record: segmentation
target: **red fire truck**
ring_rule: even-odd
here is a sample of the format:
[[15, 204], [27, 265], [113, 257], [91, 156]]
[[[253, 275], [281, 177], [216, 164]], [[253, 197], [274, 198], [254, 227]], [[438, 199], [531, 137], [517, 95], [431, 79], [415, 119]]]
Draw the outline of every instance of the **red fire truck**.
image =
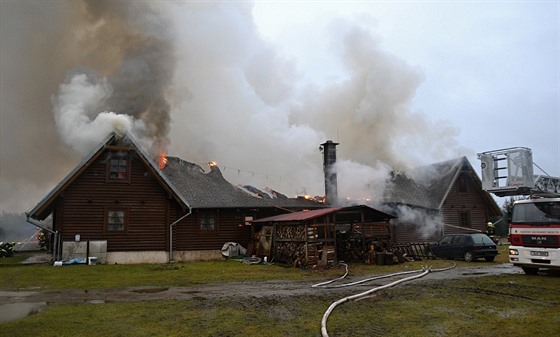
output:
[[560, 269], [560, 178], [545, 175], [534, 175], [531, 149], [518, 147], [481, 153], [477, 156], [481, 161], [483, 189], [500, 197], [509, 196], [529, 196], [528, 200], [519, 200], [514, 202], [510, 217], [509, 236], [510, 236], [509, 261], [515, 265], [521, 267], [526, 274], [536, 274], [540, 268]]
[[560, 198], [540, 198], [536, 199], [522, 200], [514, 202], [510, 222], [510, 235], [509, 260], [516, 266], [520, 266], [526, 274], [536, 274], [539, 268], [549, 268], [560, 269]]

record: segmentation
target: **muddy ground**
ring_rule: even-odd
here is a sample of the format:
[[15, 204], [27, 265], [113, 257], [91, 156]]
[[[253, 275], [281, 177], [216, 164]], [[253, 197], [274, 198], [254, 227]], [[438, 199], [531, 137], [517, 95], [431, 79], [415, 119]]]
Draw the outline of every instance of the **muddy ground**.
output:
[[[118, 289], [57, 290], [0, 291], [0, 305], [19, 303], [76, 303], [85, 302], [96, 303], [178, 299], [182, 300], [197, 299], [213, 299], [229, 297], [241, 298], [245, 297], [260, 298], [266, 297], [307, 296], [319, 295], [327, 291], [322, 287], [314, 287], [308, 282], [280, 281], [271, 281], [267, 282], [233, 282], [198, 285], [194, 285], [186, 287], [133, 287]], [[433, 272], [412, 282], [430, 282], [435, 280], [482, 276], [486, 275], [517, 274], [522, 273], [521, 269], [508, 264], [499, 265], [455, 268], [440, 272]], [[403, 276], [372, 281], [348, 288], [328, 288], [329, 293], [339, 293], [343, 296], [354, 293], [360, 292], [395, 281]], [[348, 277], [333, 284], [354, 282], [365, 278]]]

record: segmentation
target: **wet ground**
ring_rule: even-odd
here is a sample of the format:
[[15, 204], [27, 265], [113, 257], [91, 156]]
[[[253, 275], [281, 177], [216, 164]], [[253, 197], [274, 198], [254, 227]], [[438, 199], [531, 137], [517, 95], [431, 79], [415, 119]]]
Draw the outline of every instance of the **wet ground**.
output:
[[[108, 302], [122, 302], [172, 299], [177, 300], [212, 299], [228, 297], [245, 298], [249, 297], [254, 298], [294, 296], [309, 296], [318, 295], [326, 290], [312, 287], [308, 282], [280, 281], [271, 281], [269, 282], [233, 282], [214, 284], [197, 285], [185, 287], [134, 287], [118, 289], [59, 290], [13, 291], [0, 291], [0, 323], [24, 317], [40, 311], [50, 304], [63, 303], [83, 303], [102, 304]], [[439, 272], [432, 272], [417, 280], [427, 282], [435, 280], [508, 274], [521, 274], [522, 270], [508, 263], [497, 265], [455, 268]], [[345, 296], [394, 281], [396, 277], [366, 283], [350, 288], [343, 288], [329, 289], [329, 292], [340, 293], [341, 296]], [[349, 278], [335, 282], [338, 284], [358, 281], [358, 278], [347, 277]]]

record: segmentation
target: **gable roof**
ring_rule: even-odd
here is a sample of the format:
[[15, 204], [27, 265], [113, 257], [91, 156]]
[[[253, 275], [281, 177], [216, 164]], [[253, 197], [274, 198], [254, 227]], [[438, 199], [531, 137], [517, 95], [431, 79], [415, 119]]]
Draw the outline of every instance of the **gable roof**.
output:
[[497, 205], [493, 198], [486, 192], [482, 190], [482, 184], [480, 179], [466, 157], [454, 159], [416, 168], [411, 170], [406, 173], [394, 173], [390, 186], [386, 191], [384, 198], [385, 203], [394, 203], [403, 204], [430, 209], [439, 210], [442, 208], [443, 204], [461, 172], [465, 173], [474, 181], [475, 185], [480, 186], [480, 193], [494, 213], [501, 214]]
[[233, 185], [223, 177], [223, 176], [218, 166], [210, 166], [210, 172], [206, 173], [199, 165], [186, 161], [176, 157], [168, 157], [166, 166], [163, 170], [164, 173], [183, 196], [189, 201], [192, 208], [235, 208], [272, 207], [297, 208], [322, 208], [326, 207], [324, 204], [302, 198], [288, 198], [280, 194], [278, 198], [272, 198], [267, 193], [265, 198], [263, 193], [255, 193], [251, 194], [244, 189]]
[[67, 187], [71, 184], [93, 163], [100, 157], [105, 150], [117, 146], [135, 151], [146, 166], [156, 179], [179, 203], [184, 208], [189, 208], [190, 206], [187, 200], [178, 191], [157, 166], [148, 154], [143, 149], [132, 136], [126, 133], [120, 136], [113, 132], [110, 134], [91, 151], [65, 178], [56, 185], [54, 189], [47, 194], [38, 204], [26, 213], [28, 217], [39, 220], [43, 220], [51, 213], [54, 206], [53, 202], [62, 194]]
[[93, 163], [100, 157], [105, 150], [117, 147], [135, 151], [146, 166], [162, 187], [172, 195], [183, 208], [241, 208], [274, 207], [293, 209], [314, 208], [325, 208], [324, 204], [303, 198], [288, 198], [280, 193], [277, 198], [263, 198], [250, 194], [228, 182], [222, 175], [218, 167], [213, 167], [208, 174], [199, 166], [175, 157], [168, 157], [166, 166], [162, 171], [151, 157], [137, 142], [131, 135], [126, 133], [122, 136], [112, 133], [101, 142], [50, 192], [34, 207], [26, 213], [28, 217], [39, 220], [44, 220], [52, 211], [55, 205], [54, 201]]

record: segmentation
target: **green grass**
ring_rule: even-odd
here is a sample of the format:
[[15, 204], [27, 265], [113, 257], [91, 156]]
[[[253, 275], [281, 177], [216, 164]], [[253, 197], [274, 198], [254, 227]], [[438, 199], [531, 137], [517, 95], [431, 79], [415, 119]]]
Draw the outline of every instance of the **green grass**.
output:
[[[278, 265], [250, 265], [231, 260], [168, 264], [107, 265], [71, 265], [59, 267], [55, 267], [48, 265], [24, 265], [20, 264], [0, 265], [0, 283], [4, 289], [24, 289], [28, 288], [41, 289], [89, 289], [120, 288], [134, 286], [186, 286], [196, 284], [223, 282], [259, 281], [276, 280], [280, 279], [297, 281], [320, 280], [336, 277], [344, 273], [344, 268], [321, 268], [301, 270]], [[422, 262], [412, 262], [389, 266], [381, 266], [358, 264], [351, 264], [351, 273], [357, 276], [375, 273], [387, 273], [421, 268], [421, 264], [428, 264], [436, 268], [450, 265], [448, 261], [431, 260]], [[484, 262], [475, 263], [489, 264]]]
[[[533, 277], [520, 274], [450, 280], [428, 283], [416, 283], [386, 291], [375, 298], [346, 304], [333, 313], [329, 322], [334, 336], [345, 335], [352, 329], [351, 336], [370, 336], [375, 333], [385, 336], [505, 336], [511, 335], [520, 336], [557, 336], [560, 325], [560, 318], [556, 313], [560, 308], [560, 292], [557, 276], [543, 276]], [[376, 313], [376, 320], [372, 322], [370, 314]], [[337, 330], [345, 333], [337, 334]]]
[[[556, 336], [560, 325], [560, 279], [556, 274], [533, 276], [516, 274], [435, 281], [420, 280], [382, 291], [369, 298], [345, 303], [335, 308], [326, 325], [330, 336], [411, 336], [415, 337], [452, 336]], [[194, 295], [190, 300], [162, 300], [127, 302], [49, 304], [45, 310], [25, 318], [0, 324], [1, 335], [12, 336], [202, 336], [321, 336], [320, 325], [322, 316], [331, 303], [345, 296], [325, 289], [316, 289], [312, 296], [224, 297], [210, 299]], [[3, 290], [28, 289], [61, 289], [83, 289], [122, 288], [132, 286], [187, 286], [197, 284], [228, 282], [290, 280], [311, 284], [340, 276], [345, 270], [340, 268], [302, 270], [275, 265], [248, 265], [233, 261], [202, 262], [150, 265], [75, 265], [59, 267], [40, 265], [0, 264], [0, 283]], [[429, 260], [389, 266], [351, 264], [349, 268], [352, 279], [379, 274], [418, 269], [423, 265], [441, 268], [449, 266], [450, 261]], [[480, 261], [469, 263], [457, 261], [457, 268], [496, 265], [508, 260], [504, 253], [491, 263]], [[373, 288], [376, 283], [348, 290], [348, 295]]]
[[[380, 292], [375, 297], [342, 304], [334, 310], [327, 324], [329, 336], [412, 336], [416, 337], [429, 336], [535, 336], [537, 331], [540, 337], [556, 336], [560, 325], [560, 290], [558, 286], [558, 276], [528, 276], [520, 274], [512, 275], [411, 283]], [[156, 301], [125, 303], [50, 305], [41, 313], [16, 321], [0, 324], [0, 331], [7, 336], [128, 336], [320, 336], [320, 323], [324, 312], [332, 302], [341, 297], [326, 290], [317, 290], [317, 296], [299, 297], [256, 297], [208, 299], [196, 298], [183, 301]]]
[[[320, 280], [341, 275], [344, 269], [322, 268], [301, 270], [278, 265], [248, 265], [232, 260], [166, 264], [108, 265], [71, 265], [59, 267], [55, 267], [48, 265], [24, 265], [20, 263], [30, 256], [22, 253], [13, 257], [0, 259], [0, 287], [7, 289], [23, 289], [27, 288], [52, 289], [87, 289], [120, 288], [132, 286], [186, 286], [195, 284], [212, 283], [225, 281], [230, 282], [275, 280], [281, 279], [299, 281], [312, 280]], [[356, 276], [367, 275], [374, 273], [388, 273], [421, 268], [422, 265], [428, 265], [434, 268], [442, 268], [450, 265], [449, 261], [437, 260], [427, 260], [420, 262], [409, 262], [402, 264], [387, 266], [366, 265], [357, 263], [351, 264], [351, 273]], [[460, 260], [455, 261], [459, 267], [505, 263], [508, 259], [506, 249], [491, 264], [482, 260], [469, 263]]]

